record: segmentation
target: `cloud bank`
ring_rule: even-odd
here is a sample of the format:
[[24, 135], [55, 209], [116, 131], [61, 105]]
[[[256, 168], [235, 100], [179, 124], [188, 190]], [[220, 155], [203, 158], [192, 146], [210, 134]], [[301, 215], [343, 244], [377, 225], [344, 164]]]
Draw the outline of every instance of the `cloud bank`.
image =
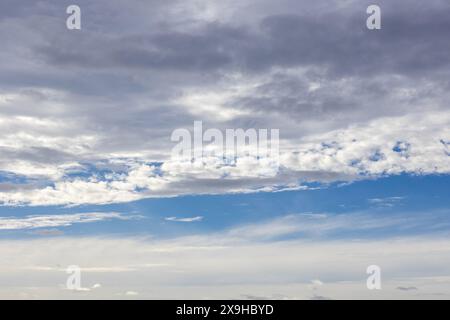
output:
[[[222, 4], [202, 0], [176, 1], [128, 1], [126, 7], [118, 1], [82, 1], [78, 3], [83, 13], [82, 30], [73, 32], [65, 28], [65, 2], [3, 1], [0, 7], [0, 37], [2, 44], [0, 59], [0, 202], [6, 205], [71, 205], [125, 202], [146, 198], [209, 193], [215, 194], [300, 189], [309, 181], [323, 182], [344, 181], [402, 173], [421, 174], [446, 174], [450, 172], [449, 150], [450, 136], [448, 35], [450, 7], [446, 1], [432, 0], [424, 7], [420, 1], [381, 1], [383, 28], [374, 32], [365, 28], [367, 1], [324, 1], [319, 4], [312, 1], [232, 1]], [[191, 128], [195, 120], [202, 120], [208, 128], [280, 128], [280, 167], [252, 159], [238, 159], [235, 166], [225, 166], [212, 157], [204, 167], [196, 168], [170, 156], [172, 130], [179, 128]]]

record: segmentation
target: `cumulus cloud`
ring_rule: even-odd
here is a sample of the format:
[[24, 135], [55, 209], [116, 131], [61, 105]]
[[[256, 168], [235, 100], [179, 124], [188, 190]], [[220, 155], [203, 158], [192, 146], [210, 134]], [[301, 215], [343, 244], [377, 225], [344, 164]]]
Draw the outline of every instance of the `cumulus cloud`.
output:
[[315, 280], [311, 280], [311, 284], [315, 286], [322, 286], [323, 284], [323, 282], [317, 279], [313, 279]]
[[[216, 235], [166, 240], [154, 240], [130, 238], [73, 238], [67, 237], [30, 240], [0, 240], [0, 253], [10, 258], [0, 268], [0, 279], [4, 284], [0, 289], [0, 296], [4, 298], [19, 297], [21, 292], [35, 293], [32, 288], [39, 288], [39, 298], [106, 298], [129, 291], [139, 292], [139, 298], [182, 299], [187, 296], [200, 299], [206, 297], [220, 299], [242, 298], [243, 291], [250, 297], [259, 296], [305, 299], [311, 298], [311, 279], [318, 277], [327, 284], [318, 287], [313, 295], [338, 299], [373, 298], [396, 299], [411, 295], [411, 291], [398, 290], [397, 287], [420, 287], [423, 295], [431, 295], [438, 291], [448, 298], [450, 246], [447, 238], [431, 239], [426, 236], [390, 239], [321, 241], [315, 242], [294, 239], [267, 243], [258, 241], [236, 243]], [[65, 266], [74, 262], [81, 266], [82, 283], [102, 283], [101, 289], [73, 295], [57, 286], [66, 282], [65, 268], [23, 268], [29, 266], [46, 264]], [[374, 292], [365, 288], [366, 267], [375, 262], [382, 267], [383, 291]], [[150, 268], [132, 268], [118, 272], [114, 270], [125, 262], [143, 266], [150, 262], [162, 264], [157, 270]], [[101, 272], [92, 271], [99, 265], [104, 266]], [[177, 251], [161, 250], [169, 247], [178, 247]], [[217, 247], [218, 243], [228, 242], [228, 246]], [[20, 254], [26, 249], [29, 255]]]

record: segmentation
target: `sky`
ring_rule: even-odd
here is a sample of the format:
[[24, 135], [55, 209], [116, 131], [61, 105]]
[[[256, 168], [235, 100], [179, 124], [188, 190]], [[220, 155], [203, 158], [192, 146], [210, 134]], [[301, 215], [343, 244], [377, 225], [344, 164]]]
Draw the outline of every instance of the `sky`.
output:
[[[0, 4], [0, 239], [0, 299], [446, 299], [450, 298], [450, 111], [449, 103], [450, 71], [450, 4], [443, 0], [352, 1], [268, 0], [99, 1], [3, 0]], [[239, 154], [230, 163], [211, 153], [195, 164], [174, 154], [173, 133], [180, 129], [191, 133], [199, 120], [205, 130], [224, 132], [229, 129], [279, 130], [279, 156], [275, 159]], [[381, 8], [381, 30], [368, 30], [366, 8], [373, 3]], [[66, 25], [68, 5], [77, 4], [81, 11], [81, 30], [69, 30]], [[70, 291], [66, 286], [68, 266], [80, 266], [82, 287]], [[366, 284], [368, 265], [381, 269], [381, 289], [369, 290]]]

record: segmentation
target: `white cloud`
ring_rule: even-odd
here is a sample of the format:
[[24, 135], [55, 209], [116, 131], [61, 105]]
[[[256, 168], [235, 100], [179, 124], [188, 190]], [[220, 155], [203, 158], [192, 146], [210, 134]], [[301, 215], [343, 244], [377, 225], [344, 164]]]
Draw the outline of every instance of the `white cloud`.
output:
[[[113, 172], [102, 177], [95, 172], [89, 172], [87, 177], [67, 177], [63, 172], [73, 172], [74, 164], [56, 167], [48, 177], [56, 179], [53, 186], [39, 187], [32, 185], [8, 185], [9, 190], [0, 191], [0, 201], [6, 205], [57, 205], [102, 204], [118, 202], [127, 202], [152, 197], [165, 197], [192, 194], [206, 194], [239, 193], [302, 188], [302, 181], [316, 181], [351, 180], [388, 174], [399, 174], [404, 172], [418, 174], [450, 173], [450, 163], [445, 147], [440, 140], [450, 136], [450, 112], [445, 111], [438, 113], [417, 113], [395, 117], [379, 119], [322, 134], [313, 134], [298, 140], [287, 140], [282, 143], [279, 169], [270, 163], [240, 159], [232, 167], [212, 158], [199, 167], [176, 159], [166, 159], [161, 165], [151, 164], [139, 158], [113, 158], [109, 161], [93, 162], [94, 166], [109, 166]], [[29, 169], [23, 170], [18, 166], [20, 170], [15, 172], [13, 167], [6, 168], [12, 173], [24, 173]], [[407, 143], [408, 149], [401, 149], [399, 143]], [[119, 173], [113, 168], [121, 168]]]
[[334, 214], [330, 215], [318, 213], [319, 214], [293, 214], [269, 220], [237, 227], [225, 232], [227, 239], [236, 239], [249, 241], [282, 239], [287, 236], [291, 236], [296, 235], [305, 238], [315, 237], [319, 238], [325, 235], [338, 231], [360, 231], [391, 227], [401, 225], [405, 227], [410, 224], [416, 224], [417, 220], [408, 221], [406, 217], [407, 213], [374, 218], [368, 212], [354, 212], [350, 214]]

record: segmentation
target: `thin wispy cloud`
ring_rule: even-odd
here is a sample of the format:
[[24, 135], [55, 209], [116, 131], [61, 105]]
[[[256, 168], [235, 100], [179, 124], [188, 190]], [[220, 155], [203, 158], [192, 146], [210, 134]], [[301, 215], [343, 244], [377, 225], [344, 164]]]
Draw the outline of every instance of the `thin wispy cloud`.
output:
[[400, 205], [405, 198], [406, 197], [402, 197], [397, 196], [393, 197], [379, 198], [374, 198], [368, 199], [368, 202], [373, 205], [375, 206], [382, 207], [393, 207], [397, 205]]
[[176, 217], [166, 217], [165, 219], [166, 221], [181, 222], [185, 222], [189, 223], [190, 222], [198, 222], [202, 221], [204, 217], [202, 216], [197, 216], [193, 217], [180, 218]]
[[[368, 265], [378, 264], [383, 271], [383, 298], [442, 295], [450, 298], [450, 222], [448, 192], [450, 179], [450, 43], [448, 38], [450, 7], [446, 0], [379, 0], [382, 28], [370, 31], [365, 22], [371, 0], [261, 0], [215, 1], [206, 0], [144, 1], [77, 0], [82, 19], [81, 30], [67, 30], [66, 3], [48, 0], [0, 1], [0, 256], [7, 257], [0, 265], [0, 297], [74, 298], [63, 285], [68, 265], [79, 266], [84, 278], [75, 298], [205, 298], [204, 287], [211, 298], [325, 299], [374, 297], [364, 285]], [[207, 138], [210, 132], [226, 133], [228, 129], [277, 131], [277, 161], [238, 153], [232, 156], [204, 152], [229, 141]], [[177, 129], [194, 134], [188, 142], [193, 156], [202, 154], [201, 162], [175, 154], [173, 134]], [[201, 121], [204, 147], [200, 149], [193, 125]]]
[[[63, 214], [61, 215], [32, 215], [21, 218], [9, 217], [0, 217], [0, 230], [17, 230], [26, 229], [66, 227], [76, 224], [83, 223], [90, 223], [115, 219], [124, 220], [137, 218], [134, 216], [129, 216], [114, 212], [93, 212], [91, 213]], [[41, 234], [59, 234], [59, 232], [45, 230], [41, 230]]]

